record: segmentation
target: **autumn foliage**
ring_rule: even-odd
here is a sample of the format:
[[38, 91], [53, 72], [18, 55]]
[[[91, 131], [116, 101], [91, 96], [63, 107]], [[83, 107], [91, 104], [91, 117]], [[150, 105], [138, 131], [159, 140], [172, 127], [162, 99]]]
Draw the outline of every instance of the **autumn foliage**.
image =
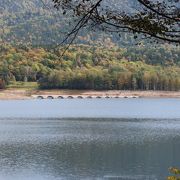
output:
[[3, 81], [7, 84], [11, 81], [38, 82], [41, 88], [46, 88], [51, 89], [55, 88], [68, 89], [93, 89], [100, 90], [107, 89], [111, 90], [115, 89], [122, 90], [180, 90], [180, 53], [179, 49], [172, 46], [167, 46], [151, 47], [147, 48], [142, 46], [127, 48], [120, 48], [115, 46], [110, 48], [106, 48], [101, 46], [92, 46], [80, 45], [72, 46], [61, 58], [61, 52], [63, 51], [63, 47], [55, 51], [51, 49], [24, 47], [15, 47], [9, 45], [1, 46], [0, 63], [0, 74]]

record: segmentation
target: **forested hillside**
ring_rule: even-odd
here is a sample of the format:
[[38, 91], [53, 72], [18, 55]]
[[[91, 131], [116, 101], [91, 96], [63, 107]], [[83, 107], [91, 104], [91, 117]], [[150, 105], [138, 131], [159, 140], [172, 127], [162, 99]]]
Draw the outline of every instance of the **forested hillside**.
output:
[[[52, 7], [51, 0], [30, 0], [0, 0], [0, 28], [0, 42], [8, 42], [15, 45], [24, 44], [35, 46], [54, 46], [62, 41], [69, 30], [71, 30], [74, 26], [74, 20], [76, 19], [69, 15], [64, 16], [59, 12]], [[138, 42], [134, 42], [134, 37], [127, 34], [121, 34], [121, 38], [115, 34], [108, 34], [104, 32], [100, 31], [91, 31], [88, 28], [80, 31], [75, 42], [76, 43], [92, 45], [93, 44], [108, 46], [109, 44], [113, 45], [114, 44], [121, 46], [125, 46], [135, 44]], [[129, 1], [134, 5], [133, 1]]]
[[66, 23], [64, 23], [62, 18], [56, 19], [57, 13], [53, 13], [53, 9], [52, 11], [47, 9], [43, 5], [41, 1], [37, 0], [33, 0], [29, 1], [25, 0], [18, 1], [20, 0], [14, 0], [16, 1], [11, 0], [5, 1], [7, 0], [0, 0], [0, 6], [1, 4], [0, 10], [1, 22], [0, 20], [1, 32], [0, 30], [1, 35], [1, 37], [0, 35], [2, 41], [17, 45], [20, 44], [25, 44], [37, 46], [42, 45], [55, 44], [54, 39], [58, 39], [62, 40], [60, 36], [61, 34], [61, 24], [63, 24], [65, 28], [66, 27]]
[[[58, 11], [53, 7], [52, 0], [0, 0], [0, 43], [8, 43], [12, 44], [16, 46], [23, 45], [21, 44], [36, 47], [50, 47], [52, 48], [63, 41], [67, 34], [75, 25], [76, 18], [69, 14], [63, 15], [62, 11]], [[126, 47], [133, 46], [139, 44], [146, 45], [147, 41], [143, 40], [139, 36], [126, 33], [116, 34], [104, 32], [97, 29], [92, 29], [88, 27], [79, 31], [76, 39], [75, 39], [74, 43], [78, 44], [95, 45], [99, 45], [107, 47], [111, 47], [117, 45], [120, 47]], [[113, 9], [117, 9], [119, 7], [123, 7], [124, 11], [133, 11], [138, 5], [137, 0], [126, 0], [120, 1], [117, 0], [113, 1], [108, 1], [108, 6], [112, 6]], [[154, 46], [148, 43], [147, 47], [148, 46]]]
[[40, 88], [52, 88], [85, 89], [95, 89], [99, 90], [106, 89], [125, 89], [165, 90], [180, 90], [180, 66], [179, 51], [174, 48], [168, 48], [162, 47], [150, 49], [145, 47], [141, 47], [134, 49], [133, 48], [129, 49], [115, 47], [110, 49], [106, 49], [101, 47], [81, 45], [83, 46], [72, 46], [65, 54], [63, 58], [59, 58], [59, 54], [61, 54], [61, 50], [55, 52], [51, 50], [46, 50], [42, 48], [33, 48], [23, 47], [19, 48], [10, 46], [0, 46], [0, 72], [2, 81], [6, 84], [13, 81], [30, 81], [39, 82]]
[[[16, 45], [27, 44], [25, 45], [38, 47], [47, 46], [55, 46], [60, 43], [64, 39], [67, 34], [75, 25], [77, 19], [70, 14], [63, 15], [63, 14], [59, 9], [59, 11], [53, 7], [52, 0], [0, 0], [0, 42], [3, 43], [7, 42]], [[102, 45], [107, 47], [115, 45], [122, 47], [126, 47], [138, 44], [146, 44], [147, 41], [145, 41], [139, 36], [126, 33], [116, 34], [111, 34], [106, 32], [98, 31], [98, 29], [93, 29], [89, 27], [83, 29], [78, 33], [74, 43], [80, 44], [95, 45]], [[103, 5], [104, 7], [108, 6], [115, 10], [122, 8], [124, 12], [133, 12], [139, 5], [137, 0], [124, 0], [122, 1], [114, 0], [112, 1], [103, 1]], [[150, 44], [147, 45], [150, 46]]]
[[[106, 34], [105, 32], [84, 30], [80, 32], [75, 41], [77, 45], [73, 45], [65, 54], [62, 58], [60, 58], [63, 51], [63, 46], [55, 51], [54, 47], [64, 39], [65, 35], [73, 26], [73, 19], [67, 16], [62, 16], [59, 12], [52, 8], [49, 0], [43, 1], [45, 4], [38, 0], [0, 0], [0, 76], [1, 74], [0, 83], [2, 87], [13, 81], [24, 81], [39, 82], [40, 88], [59, 88], [82, 89], [128, 89], [176, 90], [180, 90], [180, 48], [175, 46], [166, 44], [162, 45], [146, 44], [144, 40], [135, 42], [133, 36], [128, 34], [122, 34], [121, 37], [111, 34]], [[137, 42], [139, 45], [134, 46]], [[133, 1], [130, 1], [134, 6]]]

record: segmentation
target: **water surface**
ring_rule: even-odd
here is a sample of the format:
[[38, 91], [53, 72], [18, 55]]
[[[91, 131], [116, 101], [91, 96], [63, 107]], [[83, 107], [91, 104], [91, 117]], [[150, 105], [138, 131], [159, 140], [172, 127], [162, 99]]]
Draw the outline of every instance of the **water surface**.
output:
[[42, 117], [47, 118], [47, 117], [51, 118], [56, 117], [58, 118], [63, 117], [70, 117], [74, 118], [78, 117], [109, 118], [154, 118], [180, 118], [180, 99], [157, 99], [140, 98], [136, 99], [125, 99], [75, 99], [69, 100], [71, 99], [55, 100], [35, 100], [13, 101], [0, 101], [0, 117], [21, 117], [32, 118]]
[[168, 174], [168, 167], [173, 166], [180, 167], [180, 158], [179, 154], [180, 144], [180, 103], [178, 99], [124, 99], [122, 100], [113, 99], [109, 100], [74, 100], [10, 101], [0, 101], [0, 179], [5, 180], [56, 180], [63, 179], [68, 180], [85, 179], [109, 179], [119, 177], [119, 179], [155, 180], [164, 179]]

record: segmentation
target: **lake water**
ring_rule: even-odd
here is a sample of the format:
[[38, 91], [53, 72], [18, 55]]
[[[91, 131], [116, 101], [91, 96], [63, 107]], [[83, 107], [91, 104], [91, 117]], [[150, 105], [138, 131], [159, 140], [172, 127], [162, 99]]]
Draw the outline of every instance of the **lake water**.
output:
[[141, 180], [164, 180], [168, 175], [168, 168], [172, 166], [180, 167], [180, 99], [83, 99], [74, 99], [70, 100], [39, 100], [17, 101], [0, 101], [0, 180], [72, 180], [111, 179], [124, 179], [129, 180], [134, 179]]

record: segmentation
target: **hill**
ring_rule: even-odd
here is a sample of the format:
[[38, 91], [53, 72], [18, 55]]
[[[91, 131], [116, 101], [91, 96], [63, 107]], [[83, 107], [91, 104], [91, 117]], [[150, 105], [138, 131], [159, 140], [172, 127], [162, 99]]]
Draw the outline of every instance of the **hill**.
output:
[[[54, 47], [64, 39], [66, 33], [73, 27], [75, 19], [70, 16], [62, 16], [60, 12], [56, 11], [47, 0], [44, 5], [41, 0], [0, 0], [0, 61], [0, 85], [3, 87], [11, 82], [19, 81], [38, 82], [41, 88], [59, 88], [82, 89], [118, 89], [173, 90], [180, 90], [180, 48], [172, 45], [162, 44], [154, 46], [143, 41], [137, 46], [132, 45], [135, 43], [133, 36], [128, 34], [124, 34], [120, 37], [114, 34], [110, 34], [99, 31], [91, 31], [85, 30], [81, 31], [76, 40], [74, 45], [66, 52], [63, 58], [60, 58], [64, 47], [61, 47], [55, 51]], [[132, 6], [136, 6], [135, 1], [128, 1]], [[127, 6], [122, 6], [127, 10]], [[115, 2], [114, 8], [117, 6]]]

